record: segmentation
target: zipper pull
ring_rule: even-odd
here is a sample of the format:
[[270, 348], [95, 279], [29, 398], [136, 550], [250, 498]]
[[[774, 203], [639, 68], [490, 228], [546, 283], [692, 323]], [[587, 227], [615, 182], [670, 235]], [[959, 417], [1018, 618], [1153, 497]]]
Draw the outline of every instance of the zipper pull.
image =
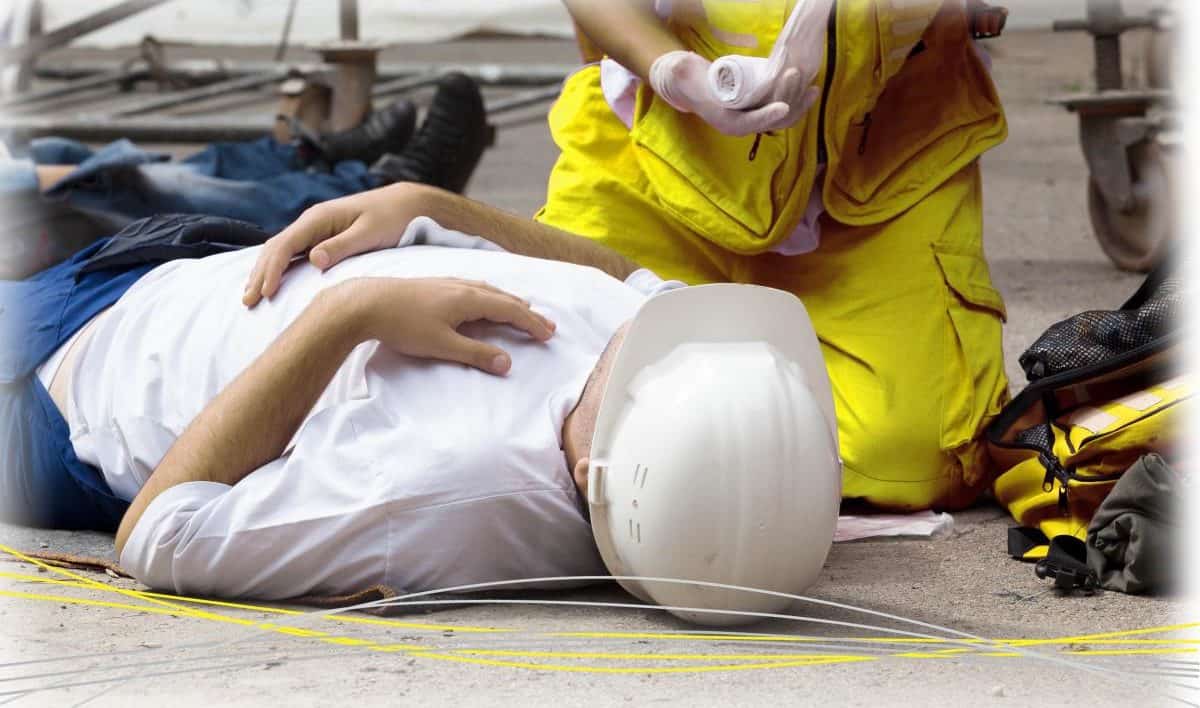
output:
[[1069, 512], [1068, 483], [1075, 475], [1076, 468], [1072, 466], [1064, 468], [1059, 464], [1059, 484], [1058, 507], [1061, 515], [1067, 516]]
[[1045, 470], [1042, 487], [1043, 492], [1048, 493], [1053, 491], [1056, 477], [1057, 460], [1052, 459], [1043, 453], [1039, 453], [1039, 460]]
[[757, 155], [758, 151], [763, 135], [763, 133], [757, 133], [749, 153], [748, 158], [749, 161], [754, 161]]
[[863, 129], [858, 148], [858, 155], [863, 156], [866, 150], [869, 133], [872, 123], [872, 113], [868, 111], [860, 125]]

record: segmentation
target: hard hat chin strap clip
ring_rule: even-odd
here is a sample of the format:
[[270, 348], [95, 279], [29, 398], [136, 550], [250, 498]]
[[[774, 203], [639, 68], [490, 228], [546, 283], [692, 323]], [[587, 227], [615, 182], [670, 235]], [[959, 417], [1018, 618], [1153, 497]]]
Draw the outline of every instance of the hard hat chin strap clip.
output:
[[604, 490], [605, 477], [607, 476], [608, 464], [605, 460], [595, 460], [590, 463], [587, 484], [587, 489], [588, 503], [594, 505], [601, 506], [606, 504]]

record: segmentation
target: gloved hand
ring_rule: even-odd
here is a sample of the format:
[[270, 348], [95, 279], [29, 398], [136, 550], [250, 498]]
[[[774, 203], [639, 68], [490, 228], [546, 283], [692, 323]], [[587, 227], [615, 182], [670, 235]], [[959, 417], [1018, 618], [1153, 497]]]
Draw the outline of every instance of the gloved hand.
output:
[[726, 109], [750, 110], [774, 102], [785, 103], [790, 109], [783, 122], [785, 128], [796, 123], [812, 107], [819, 95], [819, 89], [811, 86], [822, 64], [826, 45], [826, 30], [832, 8], [832, 0], [799, 0], [777, 38], [768, 58], [731, 55], [718, 58], [709, 69], [709, 82], [713, 93]]
[[[792, 106], [783, 101], [773, 101], [750, 110], [731, 109], [724, 106], [713, 91], [708, 76], [711, 63], [694, 52], [679, 50], [663, 54], [652, 64], [649, 74], [650, 86], [657, 95], [678, 111], [697, 115], [720, 132], [733, 136], [743, 136], [783, 129], [795, 123], [803, 113], [796, 114]], [[779, 82], [779, 88], [794, 94], [799, 77], [798, 72]]]
[[782, 102], [790, 108], [780, 127], [790, 127], [800, 120], [816, 102], [820, 94], [820, 89], [809, 85], [813, 78], [813, 72], [794, 67], [780, 65], [772, 59], [733, 55], [717, 58], [710, 67], [708, 80], [712, 91], [726, 109], [750, 110], [768, 103]]

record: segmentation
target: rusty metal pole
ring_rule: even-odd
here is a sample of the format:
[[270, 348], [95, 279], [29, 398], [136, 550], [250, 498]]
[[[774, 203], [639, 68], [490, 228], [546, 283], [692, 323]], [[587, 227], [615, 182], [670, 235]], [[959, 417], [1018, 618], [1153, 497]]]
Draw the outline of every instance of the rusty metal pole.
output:
[[377, 57], [381, 47], [359, 41], [359, 16], [357, 0], [339, 0], [340, 41], [316, 48], [323, 61], [333, 66], [331, 105], [329, 123], [325, 128], [330, 131], [342, 131], [356, 126], [364, 120], [371, 110], [372, 89], [377, 77]]
[[340, 0], [340, 10], [339, 14], [340, 20], [341, 39], [346, 42], [359, 40], [359, 17], [357, 0]]
[[323, 62], [330, 64], [333, 68], [330, 86], [332, 91], [329, 124], [326, 129], [330, 131], [341, 131], [357, 126], [371, 110], [372, 89], [377, 75], [377, 56], [380, 48], [353, 41], [327, 45], [317, 48]]
[[1088, 23], [1093, 27], [1097, 89], [1101, 91], [1118, 90], [1123, 87], [1120, 34], [1125, 30], [1121, 21], [1125, 19], [1120, 0], [1089, 0], [1087, 8]]

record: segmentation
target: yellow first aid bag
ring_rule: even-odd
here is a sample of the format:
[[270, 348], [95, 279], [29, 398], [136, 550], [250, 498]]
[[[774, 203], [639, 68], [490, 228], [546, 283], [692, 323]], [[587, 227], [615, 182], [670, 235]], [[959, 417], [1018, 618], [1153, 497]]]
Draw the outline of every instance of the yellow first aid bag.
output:
[[1085, 541], [1090, 519], [1122, 474], [1144, 454], [1155, 452], [1167, 455], [1183, 435], [1180, 419], [1194, 389], [1191, 377], [1176, 366], [1182, 337], [1178, 320], [1183, 300], [1183, 281], [1164, 267], [1149, 276], [1140, 290], [1117, 311], [1087, 311], [1051, 326], [1019, 359], [1031, 383], [987, 427], [986, 436], [990, 457], [999, 473], [992, 490], [998, 502], [1007, 508], [1019, 526], [1009, 530], [1009, 553], [1015, 558], [1032, 561], [1044, 558], [1053, 540], [1066, 535]]

